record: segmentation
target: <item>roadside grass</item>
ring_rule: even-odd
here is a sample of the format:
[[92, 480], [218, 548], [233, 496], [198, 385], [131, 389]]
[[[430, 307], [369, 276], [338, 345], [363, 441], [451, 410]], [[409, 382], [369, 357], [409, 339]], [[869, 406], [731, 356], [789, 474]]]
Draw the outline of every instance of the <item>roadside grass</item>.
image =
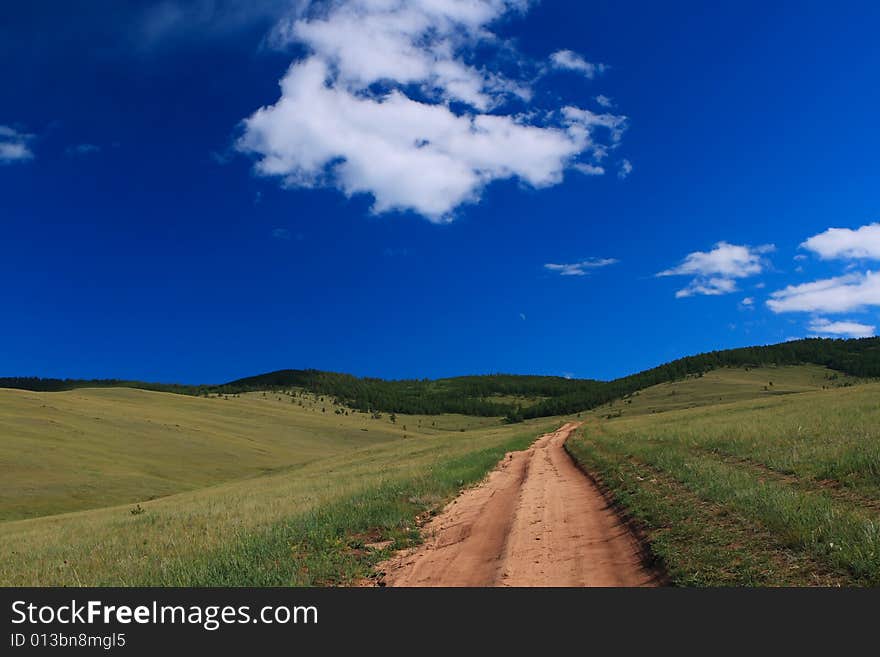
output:
[[366, 573], [384, 551], [367, 549], [363, 543], [393, 540], [398, 547], [417, 539], [416, 515], [429, 511], [470, 483], [479, 479], [509, 450], [523, 448], [537, 436], [558, 426], [561, 421], [546, 417], [540, 421], [465, 431], [438, 431], [436, 435], [384, 442], [353, 449], [276, 473], [199, 489], [150, 501], [27, 520], [0, 523], [0, 586], [160, 585], [303, 585], [348, 583]]
[[421, 416], [373, 417], [334, 403], [330, 398], [296, 390], [204, 398], [123, 388], [101, 388], [45, 393], [0, 388], [0, 521], [23, 519], [148, 500], [239, 479], [269, 474], [379, 443], [501, 426], [501, 418], [473, 418], [457, 415]]
[[700, 586], [837, 585], [843, 580], [807, 555], [787, 547], [768, 529], [758, 526], [748, 518], [724, 506], [701, 498], [675, 479], [643, 463], [603, 450], [601, 445], [589, 439], [570, 439], [565, 447], [576, 460], [588, 466], [615, 498], [616, 503], [642, 530], [649, 543], [650, 555], [665, 573], [670, 583], [680, 586]]
[[655, 414], [589, 421], [581, 434], [569, 441], [569, 452], [587, 468], [597, 472], [618, 501], [644, 528], [653, 553], [662, 559], [673, 583], [681, 585], [774, 585], [809, 584], [880, 585], [880, 514], [875, 503], [880, 499], [876, 457], [880, 441], [880, 384], [862, 385]]
[[[390, 555], [391, 551], [414, 545], [421, 541], [417, 518], [433, 512], [463, 489], [481, 480], [507, 452], [525, 448], [536, 436], [528, 432], [499, 445], [440, 462], [414, 476], [384, 483], [271, 525], [196, 558], [165, 563], [159, 571], [142, 573], [140, 580], [132, 580], [134, 585], [197, 586], [311, 586], [346, 585], [370, 575], [372, 566]], [[380, 549], [370, 549], [370, 543], [389, 543]]]

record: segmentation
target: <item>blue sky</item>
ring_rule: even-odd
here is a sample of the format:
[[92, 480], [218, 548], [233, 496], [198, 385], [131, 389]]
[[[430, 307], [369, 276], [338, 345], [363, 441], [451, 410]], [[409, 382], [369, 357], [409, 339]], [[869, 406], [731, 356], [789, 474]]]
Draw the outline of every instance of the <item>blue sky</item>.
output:
[[350, 0], [331, 4], [284, 1], [207, 0], [119, 3], [106, 0], [77, 8], [39, 1], [8, 8], [0, 33], [0, 272], [3, 276], [0, 374], [214, 382], [285, 367], [309, 367], [396, 378], [511, 371], [609, 379], [695, 352], [817, 335], [870, 336], [880, 324], [880, 170], [878, 5], [874, 3], [701, 3], [566, 2]]

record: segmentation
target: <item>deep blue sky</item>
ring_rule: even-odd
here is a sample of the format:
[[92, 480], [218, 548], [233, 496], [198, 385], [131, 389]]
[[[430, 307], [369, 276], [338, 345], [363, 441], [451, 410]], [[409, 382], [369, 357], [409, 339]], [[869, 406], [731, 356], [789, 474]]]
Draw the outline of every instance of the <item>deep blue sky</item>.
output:
[[[630, 123], [613, 158], [628, 158], [634, 170], [624, 179], [567, 172], [563, 183], [536, 190], [512, 180], [493, 183], [449, 224], [434, 224], [412, 212], [371, 213], [369, 196], [347, 197], [333, 188], [289, 189], [253, 173], [253, 158], [229, 150], [246, 116], [278, 99], [278, 81], [298, 53], [267, 49], [264, 38], [277, 18], [272, 2], [263, 14], [217, 26], [210, 17], [150, 38], [139, 24], [149, 3], [82, 3], [88, 10], [43, 2], [9, 4], [0, 31], [0, 124], [25, 135], [33, 158], [0, 165], [0, 308], [0, 375], [133, 378], [158, 381], [215, 382], [285, 367], [309, 367], [388, 377], [427, 377], [500, 371], [605, 378], [623, 375], [690, 353], [805, 336], [814, 313], [774, 313], [764, 304], [774, 290], [842, 273], [841, 263], [795, 258], [799, 243], [831, 227], [855, 228], [880, 220], [880, 45], [880, 5], [870, 2], [578, 3], [544, 0], [525, 15], [493, 27], [536, 62], [563, 48], [610, 67], [592, 80], [573, 74], [550, 75], [543, 89], [585, 107], [597, 93], [609, 96]], [[738, 292], [675, 298], [691, 279], [684, 276], [655, 277], [695, 251], [709, 251], [719, 240], [738, 245], [776, 244], [759, 274], [735, 280]], [[543, 265], [612, 257], [620, 261], [582, 276], [560, 276]], [[876, 324], [876, 307], [827, 317]], [[92, 153], [71, 152], [84, 143], [98, 147]]]

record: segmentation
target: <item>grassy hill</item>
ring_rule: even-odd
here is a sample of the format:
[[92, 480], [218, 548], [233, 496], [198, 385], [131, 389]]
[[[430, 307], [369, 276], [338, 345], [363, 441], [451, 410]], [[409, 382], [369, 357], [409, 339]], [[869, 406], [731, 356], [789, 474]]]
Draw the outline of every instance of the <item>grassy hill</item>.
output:
[[[701, 355], [611, 382], [571, 381], [554, 377], [466, 377], [436, 381], [386, 382], [317, 372], [285, 371], [224, 386], [203, 387], [186, 394], [126, 387], [72, 385], [55, 392], [0, 388], [0, 585], [274, 585], [348, 583], [364, 575], [388, 550], [418, 541], [415, 520], [484, 475], [509, 449], [517, 449], [569, 418], [587, 421], [582, 433], [568, 444], [574, 457], [605, 482], [618, 504], [640, 525], [654, 555], [679, 585], [880, 584], [880, 384], [869, 379], [877, 341], [814, 341]], [[394, 409], [441, 409], [451, 407], [471, 413], [403, 413]], [[515, 408], [517, 424], [487, 412]], [[546, 418], [551, 408], [573, 410]], [[471, 403], [489, 404], [477, 413]]]
[[3, 476], [0, 480], [0, 521], [19, 519], [145, 500], [232, 480], [288, 469], [322, 458], [381, 443], [497, 424], [499, 420], [449, 415], [435, 417], [399, 416], [393, 424], [386, 415], [378, 418], [333, 404], [328, 399], [300, 391], [294, 394], [247, 393], [206, 398], [123, 388], [80, 389], [50, 394], [0, 388], [0, 461], [3, 465]]
[[837, 379], [833, 373], [812, 366], [756, 370], [719, 370], [703, 377], [649, 388], [625, 402], [593, 411], [581, 433], [566, 445], [573, 457], [605, 484], [619, 505], [637, 524], [674, 584], [687, 586], [746, 585], [880, 585], [880, 384]]
[[[551, 419], [522, 424], [464, 428], [465, 417], [411, 418], [423, 424], [425, 432], [404, 434], [397, 424], [379, 441], [369, 442], [368, 435], [379, 432], [373, 423], [360, 445], [353, 443], [331, 455], [269, 474], [210, 486], [153, 500], [18, 521], [0, 522], [0, 585], [253, 585], [305, 585], [347, 583], [368, 573], [371, 565], [389, 554], [389, 549], [412, 544], [418, 537], [414, 518], [438, 507], [465, 486], [481, 479], [509, 450], [524, 448], [538, 435], [559, 425], [560, 421]], [[325, 427], [313, 440], [318, 443], [333, 438], [335, 417], [318, 412], [314, 416]], [[193, 399], [194, 403], [232, 409], [232, 401]], [[393, 546], [370, 548], [370, 543], [394, 540]], [[84, 466], [83, 459], [66, 464], [66, 470]], [[386, 418], [374, 422], [390, 424]], [[197, 458], [191, 466], [200, 468]]]
[[130, 387], [192, 395], [229, 394], [267, 390], [280, 391], [300, 389], [322, 396], [328, 396], [355, 409], [366, 412], [422, 414], [454, 413], [486, 417], [505, 416], [511, 422], [585, 411], [659, 383], [671, 382], [724, 367], [751, 367], [814, 364], [856, 377], [880, 377], [880, 338], [844, 339], [809, 338], [779, 344], [711, 352], [679, 359], [648, 370], [610, 381], [543, 376], [527, 376], [503, 374], [458, 377], [434, 380], [427, 379], [390, 381], [315, 370], [281, 370], [216, 385], [194, 386], [111, 380], [71, 380], [28, 378], [0, 378], [0, 387], [45, 391], [69, 390], [85, 387]]
[[718, 405], [754, 399], [762, 399], [811, 391], [834, 389], [871, 381], [846, 375], [819, 365], [783, 365], [777, 366], [721, 368], [697, 375], [690, 375], [680, 380], [659, 384], [637, 391], [598, 407], [597, 411], [607, 419], [617, 417], [666, 412], [708, 405]]

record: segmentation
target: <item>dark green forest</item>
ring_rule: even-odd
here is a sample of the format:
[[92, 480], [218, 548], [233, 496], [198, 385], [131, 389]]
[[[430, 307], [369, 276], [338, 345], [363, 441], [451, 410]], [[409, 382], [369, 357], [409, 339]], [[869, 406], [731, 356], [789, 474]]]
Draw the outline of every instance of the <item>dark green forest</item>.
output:
[[[456, 413], [481, 416], [503, 416], [510, 423], [526, 419], [586, 411], [650, 386], [704, 373], [722, 367], [817, 364], [857, 377], [880, 377], [880, 338], [848, 339], [809, 338], [772, 345], [709, 352], [676, 360], [645, 371], [610, 381], [543, 376], [497, 374], [429, 380], [384, 380], [316, 370], [281, 370], [216, 385], [192, 385], [149, 383], [111, 379], [51, 379], [31, 377], [0, 378], [0, 387], [42, 391], [59, 391], [85, 387], [129, 387], [191, 395], [230, 394], [268, 390], [304, 389], [315, 394], [326, 395], [361, 411], [412, 414]], [[510, 403], [510, 396], [532, 401], [527, 404]]]

